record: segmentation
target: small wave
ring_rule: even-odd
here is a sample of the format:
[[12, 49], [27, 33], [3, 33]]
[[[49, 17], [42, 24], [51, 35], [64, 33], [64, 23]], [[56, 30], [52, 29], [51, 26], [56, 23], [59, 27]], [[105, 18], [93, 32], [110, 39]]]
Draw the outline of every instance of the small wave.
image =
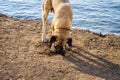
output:
[[28, 2], [26, 3], [36, 2], [38, 0], [9, 0], [7, 1], [16, 2]]

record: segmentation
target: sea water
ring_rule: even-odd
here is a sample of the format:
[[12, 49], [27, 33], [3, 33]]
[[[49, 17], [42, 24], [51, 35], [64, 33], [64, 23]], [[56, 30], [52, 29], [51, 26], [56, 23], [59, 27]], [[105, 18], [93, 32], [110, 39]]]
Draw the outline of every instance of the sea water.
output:
[[[73, 28], [77, 28], [87, 30], [93, 31], [94, 32], [101, 33], [105, 34], [110, 33], [118, 35], [120, 35], [120, 0], [69, 0], [71, 3], [73, 10], [73, 19], [72, 26]], [[7, 14], [5, 15], [11, 16], [15, 18], [24, 19], [34, 19], [41, 20], [42, 16], [42, 12], [41, 9], [42, 0], [0, 0], [0, 13]], [[54, 14], [50, 13], [48, 19], [50, 22], [52, 19]]]

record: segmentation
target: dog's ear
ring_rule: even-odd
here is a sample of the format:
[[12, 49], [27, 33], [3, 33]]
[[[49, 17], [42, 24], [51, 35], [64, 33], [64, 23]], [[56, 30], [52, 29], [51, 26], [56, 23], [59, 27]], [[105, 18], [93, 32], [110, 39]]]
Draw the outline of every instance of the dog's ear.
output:
[[50, 48], [52, 44], [53, 43], [56, 41], [57, 37], [58, 36], [52, 36], [50, 39]]
[[72, 38], [68, 38], [67, 41], [67, 43], [71, 48], [72, 44]]

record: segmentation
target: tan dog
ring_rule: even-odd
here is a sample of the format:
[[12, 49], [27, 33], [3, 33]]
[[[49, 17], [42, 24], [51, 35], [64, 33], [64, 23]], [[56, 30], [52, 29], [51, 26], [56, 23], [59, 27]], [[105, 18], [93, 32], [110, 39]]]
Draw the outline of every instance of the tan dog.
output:
[[50, 11], [52, 11], [54, 14], [53, 20], [51, 24], [51, 27], [53, 31], [52, 32], [52, 36], [50, 40], [51, 51], [54, 52], [59, 52], [63, 51], [67, 46], [68, 49], [70, 45], [71, 46], [72, 45], [71, 30], [73, 15], [71, 6], [68, 0], [44, 0], [42, 6], [42, 20], [43, 24], [42, 33], [42, 40], [43, 42], [47, 42], [46, 35], [46, 28], [47, 18]]

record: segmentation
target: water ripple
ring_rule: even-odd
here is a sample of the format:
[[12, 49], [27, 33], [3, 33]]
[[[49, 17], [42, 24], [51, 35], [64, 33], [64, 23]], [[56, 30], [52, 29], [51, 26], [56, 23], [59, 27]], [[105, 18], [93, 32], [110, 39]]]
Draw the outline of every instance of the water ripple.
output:
[[[70, 2], [71, 2], [74, 14], [73, 27], [83, 29], [88, 29], [95, 32], [110, 33], [111, 33], [115, 34], [120, 35], [120, 0], [70, 0]], [[7, 15], [12, 16], [16, 18], [25, 19], [36, 19], [41, 20], [41, 8], [42, 0], [0, 0], [0, 13], [3, 13]], [[51, 22], [53, 14], [50, 14], [49, 19]]]

